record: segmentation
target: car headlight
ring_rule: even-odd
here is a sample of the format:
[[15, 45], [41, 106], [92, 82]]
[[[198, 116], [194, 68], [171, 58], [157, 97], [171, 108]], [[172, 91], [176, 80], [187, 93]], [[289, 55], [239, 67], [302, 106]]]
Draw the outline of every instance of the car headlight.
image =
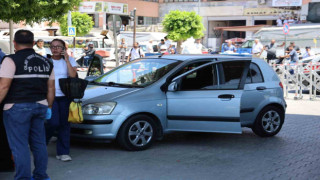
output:
[[83, 106], [82, 110], [83, 114], [88, 115], [106, 115], [111, 114], [116, 105], [116, 103], [114, 102], [106, 102], [104, 103], [98, 103], [88, 104], [84, 106]]

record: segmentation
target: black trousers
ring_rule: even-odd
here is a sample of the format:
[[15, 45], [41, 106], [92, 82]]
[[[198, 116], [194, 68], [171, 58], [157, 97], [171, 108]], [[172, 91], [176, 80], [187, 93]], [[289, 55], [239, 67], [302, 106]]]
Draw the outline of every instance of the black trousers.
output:
[[0, 172], [9, 171], [14, 171], [14, 163], [12, 159], [12, 155], [11, 152], [7, 139], [7, 137], [3, 122], [3, 104], [1, 104], [0, 107]]

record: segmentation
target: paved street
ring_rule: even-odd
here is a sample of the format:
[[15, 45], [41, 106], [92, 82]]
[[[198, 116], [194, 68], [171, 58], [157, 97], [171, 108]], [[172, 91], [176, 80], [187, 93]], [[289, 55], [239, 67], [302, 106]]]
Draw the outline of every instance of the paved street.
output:
[[[155, 143], [151, 149], [140, 152], [128, 152], [121, 149], [114, 143], [110, 144], [101, 144], [72, 142], [71, 154], [73, 158], [72, 162], [61, 162], [55, 159], [55, 143], [49, 144], [49, 166], [48, 173], [53, 180], [82, 180], [135, 179], [139, 180], [148, 179], [234, 179], [320, 179], [320, 120], [319, 101], [298, 101], [288, 100], [288, 108], [286, 120], [282, 130], [276, 137], [270, 138], [261, 138], [254, 135], [250, 129], [245, 128], [242, 135], [222, 134], [192, 133], [174, 133], [165, 136], [164, 140]], [[1, 173], [0, 178], [2, 180], [12, 179], [13, 173]]]

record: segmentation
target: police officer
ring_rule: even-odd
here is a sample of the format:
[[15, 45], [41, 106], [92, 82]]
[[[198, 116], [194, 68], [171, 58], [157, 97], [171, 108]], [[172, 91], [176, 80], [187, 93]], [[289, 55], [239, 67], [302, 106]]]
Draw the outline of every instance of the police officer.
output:
[[[34, 42], [34, 37], [33, 33], [27, 30], [20, 30], [15, 33], [14, 40], [14, 45], [16, 52], [4, 58], [0, 71], [0, 103], [4, 101], [3, 115], [4, 123], [10, 148], [12, 152], [15, 163], [16, 172], [15, 177], [16, 180], [23, 179], [39, 179], [43, 180], [49, 178], [46, 172], [47, 168], [48, 159], [45, 136], [44, 120], [50, 118], [50, 108], [53, 104], [55, 88], [53, 66], [52, 62], [44, 57], [36, 53], [33, 48]], [[31, 171], [29, 146], [33, 154], [35, 169], [31, 178]]]

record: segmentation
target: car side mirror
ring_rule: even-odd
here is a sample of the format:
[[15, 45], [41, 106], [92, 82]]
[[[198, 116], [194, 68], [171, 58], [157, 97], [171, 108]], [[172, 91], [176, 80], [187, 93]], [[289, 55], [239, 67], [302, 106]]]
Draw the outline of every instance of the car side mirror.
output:
[[168, 91], [171, 92], [177, 91], [178, 89], [178, 85], [176, 81], [172, 82], [171, 82], [168, 87]]

